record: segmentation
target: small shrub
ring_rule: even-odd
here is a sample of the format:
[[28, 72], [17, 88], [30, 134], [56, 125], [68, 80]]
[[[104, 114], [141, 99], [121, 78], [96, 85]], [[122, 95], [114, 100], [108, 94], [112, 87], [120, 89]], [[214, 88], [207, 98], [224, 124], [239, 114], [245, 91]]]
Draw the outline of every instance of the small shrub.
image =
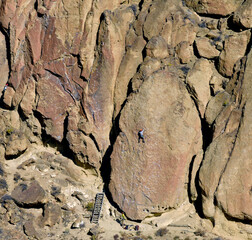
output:
[[114, 240], [119, 240], [119, 235], [117, 234], [113, 236]]
[[85, 207], [87, 211], [91, 211], [92, 212], [94, 208], [94, 202], [88, 202]]
[[167, 228], [161, 228], [157, 230], [155, 234], [157, 236], [163, 236], [167, 234], [168, 232]]
[[193, 233], [197, 236], [200, 236], [205, 237], [205, 231], [200, 229], [199, 229]]
[[6, 133], [7, 135], [11, 135], [9, 134], [13, 133], [14, 129], [12, 128], [7, 128]]
[[224, 101], [223, 104], [224, 107], [228, 105], [228, 101]]

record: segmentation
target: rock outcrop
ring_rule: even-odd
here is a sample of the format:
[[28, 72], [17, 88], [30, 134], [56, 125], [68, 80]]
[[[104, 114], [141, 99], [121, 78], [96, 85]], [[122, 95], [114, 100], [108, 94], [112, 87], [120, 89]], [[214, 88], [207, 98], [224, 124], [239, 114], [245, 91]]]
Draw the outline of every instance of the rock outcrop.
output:
[[[46, 199], [43, 193], [44, 187], [35, 179], [24, 178], [14, 186], [8, 184], [5, 166], [7, 161], [13, 162], [40, 145], [53, 147], [90, 173], [103, 180], [105, 190], [111, 194], [113, 202], [131, 219], [138, 220], [178, 208], [189, 200], [203, 216], [210, 219], [216, 228], [226, 221], [245, 229], [243, 224], [251, 225], [251, 163], [250, 137], [251, 127], [251, 50], [252, 6], [251, 1], [235, 0], [182, 0], [126, 0], [103, 1], [87, 0], [62, 1], [57, 0], [0, 1], [0, 92], [0, 195], [7, 207], [2, 212], [8, 211], [8, 222], [15, 224], [22, 220], [24, 231], [30, 237], [43, 237], [28, 216], [23, 217], [20, 209], [36, 205], [45, 213], [38, 220], [38, 226], [57, 226], [66, 212]], [[63, 161], [58, 168], [77, 182], [82, 171], [70, 167], [65, 161], [53, 158], [57, 162]], [[53, 194], [55, 201], [63, 202], [68, 198], [56, 189]], [[34, 164], [35, 159], [19, 164], [21, 171]], [[43, 162], [36, 162], [39, 171], [49, 168]], [[139, 129], [144, 129], [144, 143], [138, 135]], [[79, 215], [72, 222], [76, 221], [76, 227], [80, 221]], [[46, 158], [50, 159], [49, 155], [40, 153]], [[11, 192], [11, 199], [5, 196]]]
[[[157, 71], [147, 78], [140, 87], [137, 94], [132, 94], [125, 106], [121, 114], [119, 125], [121, 131], [115, 143], [113, 152], [111, 158], [111, 165], [112, 171], [111, 176], [110, 189], [113, 198], [131, 219], [142, 219], [152, 212], [159, 212], [169, 208], [174, 208], [182, 203], [186, 198], [187, 192], [185, 185], [187, 181], [188, 171], [188, 167], [192, 158], [200, 149], [202, 145], [200, 126], [200, 119], [191, 99], [182, 81], [178, 79], [175, 73], [167, 69]], [[137, 133], [141, 128], [145, 129], [145, 143], [139, 142]], [[159, 108], [155, 107], [159, 104], [161, 104]], [[186, 134], [187, 138], [183, 137]]]

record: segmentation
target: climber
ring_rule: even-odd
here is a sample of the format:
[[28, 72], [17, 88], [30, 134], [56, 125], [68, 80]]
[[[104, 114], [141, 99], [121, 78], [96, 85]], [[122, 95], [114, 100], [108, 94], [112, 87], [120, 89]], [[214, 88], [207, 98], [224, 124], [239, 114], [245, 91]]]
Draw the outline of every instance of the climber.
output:
[[140, 131], [138, 133], [138, 143], [140, 143], [140, 139], [142, 139], [142, 142], [145, 143], [144, 137], [143, 132], [144, 134], [144, 129], [140, 129]]
[[6, 88], [7, 90], [8, 84], [7, 82], [6, 85], [4, 87], [3, 92], [5, 92]]
[[126, 219], [126, 217], [124, 213], [122, 213], [121, 217], [120, 221], [121, 220], [120, 222], [122, 227], [124, 227], [124, 223]]

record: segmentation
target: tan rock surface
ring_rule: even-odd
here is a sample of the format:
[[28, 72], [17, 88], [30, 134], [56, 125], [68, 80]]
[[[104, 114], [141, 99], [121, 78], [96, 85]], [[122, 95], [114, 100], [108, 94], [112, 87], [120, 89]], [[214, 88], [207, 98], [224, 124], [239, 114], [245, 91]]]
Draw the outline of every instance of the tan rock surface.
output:
[[234, 143], [234, 147], [231, 153], [231, 155], [225, 170], [221, 177], [217, 191], [216, 198], [217, 196], [218, 205], [223, 209], [225, 213], [232, 217], [239, 219], [246, 220], [244, 219], [252, 220], [251, 204], [252, 206], [251, 189], [251, 166], [252, 162], [250, 157], [251, 155], [250, 140], [251, 142], [251, 115], [250, 111], [252, 102], [251, 91], [251, 81], [250, 81], [252, 72], [251, 71], [252, 57], [251, 52], [248, 56], [244, 78], [242, 87], [243, 91], [242, 94], [243, 96], [242, 105], [241, 105], [243, 113], [242, 117], [240, 121], [238, 133]]
[[205, 113], [205, 118], [208, 124], [212, 124], [216, 118], [226, 106], [230, 104], [231, 100], [231, 96], [225, 91], [221, 92], [220, 92], [217, 94], [212, 98], [211, 99], [208, 104]]
[[181, 62], [182, 63], [188, 63], [193, 60], [193, 55], [194, 57], [193, 51], [193, 47], [189, 42], [185, 41], [184, 41], [179, 44], [178, 45], [176, 51]]
[[108, 11], [104, 11], [104, 19], [101, 23], [98, 40], [99, 44], [98, 52], [100, 53], [95, 60], [90, 78], [83, 101], [83, 103], [89, 122], [91, 122], [94, 127], [93, 134], [97, 142], [99, 149], [104, 153], [110, 143], [109, 134], [112, 122], [111, 121], [113, 114], [113, 107], [114, 89], [117, 75], [120, 65], [120, 63], [123, 57], [125, 49], [125, 36], [129, 28], [129, 25], [133, 19], [134, 13], [131, 9], [125, 8], [117, 11], [113, 14]]
[[200, 113], [203, 118], [205, 110], [205, 109], [208, 102], [210, 98], [210, 89], [209, 84], [211, 77], [213, 73], [213, 67], [211, 63], [207, 60], [202, 58], [195, 63], [193, 67], [189, 72], [187, 76], [186, 81], [190, 90], [189, 90], [191, 94], [197, 103], [199, 110]]
[[216, 48], [213, 41], [212, 43], [209, 39], [205, 37], [201, 37], [203, 38], [197, 38], [196, 41], [195, 41], [198, 52], [201, 57], [204, 57], [208, 59], [212, 59], [218, 57], [220, 53]]
[[249, 42], [250, 36], [251, 35], [249, 31], [245, 31], [241, 33], [237, 33], [230, 36], [225, 40], [224, 48], [219, 57], [218, 70], [223, 76], [228, 76], [230, 77], [232, 75], [234, 66], [237, 61], [238, 60], [243, 57], [246, 51], [248, 42]]
[[[117, 138], [111, 158], [111, 165], [112, 169], [110, 187], [113, 199], [128, 216], [133, 219], [142, 219], [152, 212], [161, 212], [170, 207], [175, 208], [182, 204], [186, 196], [186, 189], [183, 187], [186, 181], [187, 169], [190, 161], [200, 148], [202, 143], [200, 129], [200, 121], [197, 113], [183, 83], [173, 73], [166, 70], [160, 70], [155, 73], [145, 80], [141, 86], [138, 94], [132, 95], [129, 101], [123, 110], [120, 121], [120, 126], [121, 132]], [[138, 143], [138, 138], [137, 133], [141, 127], [145, 129], [145, 143]], [[162, 108], [156, 108], [157, 104]], [[185, 135], [189, 137], [184, 138]]]
[[250, 1], [245, 1], [237, 10], [234, 14], [233, 21], [236, 24], [241, 27], [246, 28], [251, 28], [252, 26], [252, 2]]
[[[1, 73], [0, 92], [7, 81], [9, 85], [1, 98], [0, 107], [0, 162], [4, 164], [4, 173], [1, 177], [0, 231], [5, 238], [7, 230], [21, 238], [26, 238], [22, 232], [38, 235], [42, 239], [72, 239], [87, 235], [88, 230], [93, 228], [89, 221], [91, 212], [86, 211], [86, 205], [93, 201], [96, 192], [105, 191], [111, 177], [110, 189], [115, 202], [133, 220], [170, 211], [157, 220], [152, 218], [148, 224], [139, 223], [141, 232], [139, 238], [146, 239], [145, 232], [154, 238], [159, 226], [167, 227], [169, 231], [165, 238], [173, 238], [175, 231], [180, 238], [186, 238], [184, 234], [201, 239], [210, 237], [208, 231], [220, 232], [228, 239], [250, 239], [252, 230], [248, 223], [251, 218], [251, 191], [250, 108], [250, 60], [245, 64], [250, 46], [251, 10], [251, 1], [204, 0], [200, 1], [126, 0], [109, 1], [83, 0], [0, 0], [0, 69]], [[42, 208], [22, 209], [7, 197], [21, 182], [29, 182], [35, 180], [45, 189], [52, 205], [44, 208], [44, 217], [41, 228], [37, 228], [37, 219], [42, 216]], [[120, 215], [105, 197], [104, 210], [101, 216], [101, 228], [107, 232], [101, 233], [101, 238], [112, 239], [116, 233], [125, 238], [133, 238], [115, 221]], [[202, 205], [204, 215], [212, 221], [200, 219], [192, 209]], [[138, 130], [144, 126], [145, 143], [138, 143]], [[197, 236], [197, 228], [206, 231], [205, 236]], [[57, 148], [48, 153], [42, 145]], [[85, 227], [72, 229], [82, 220]], [[39, 151], [35, 154], [30, 151], [35, 145]], [[71, 160], [64, 158], [61, 154], [71, 157]], [[136, 224], [128, 220], [128, 224]], [[17, 234], [15, 228], [22, 233]]]
[[240, 0], [222, 0], [218, 1], [214, 0], [204, 0], [200, 1], [196, 0], [185, 0], [186, 4], [190, 7], [194, 9], [197, 13], [202, 14], [216, 15], [220, 15], [225, 16], [230, 14], [236, 10], [242, 3], [244, 1]]

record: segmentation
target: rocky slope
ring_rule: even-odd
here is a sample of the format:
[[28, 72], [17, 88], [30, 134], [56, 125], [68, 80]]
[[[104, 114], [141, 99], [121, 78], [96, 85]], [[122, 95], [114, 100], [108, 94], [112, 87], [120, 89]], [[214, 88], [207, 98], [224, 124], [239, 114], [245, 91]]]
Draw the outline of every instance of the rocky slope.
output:
[[[5, 174], [5, 165], [14, 163], [38, 146], [50, 146], [72, 160], [89, 174], [95, 174], [97, 181], [103, 181], [105, 191], [111, 203], [133, 220], [143, 220], [147, 217], [178, 209], [189, 201], [201, 217], [209, 219], [215, 229], [223, 229], [230, 234], [245, 232], [245, 238], [252, 238], [252, 154], [250, 144], [252, 140], [251, 110], [252, 98], [252, 59], [251, 46], [252, 6], [251, 1], [177, 0], [105, 0], [1, 0], [0, 5], [0, 67], [1, 71], [0, 88], [2, 92], [0, 118], [1, 202], [5, 202], [6, 196], [11, 193], [11, 197], [20, 209], [27, 207], [25, 203], [15, 200], [20, 191], [19, 181], [14, 181]], [[39, 175], [31, 176], [28, 186], [39, 185]], [[35, 203], [46, 212], [47, 201], [43, 197]], [[144, 129], [144, 143], [138, 139], [139, 129]], [[54, 165], [65, 161], [53, 158], [49, 162]], [[40, 225], [50, 220], [42, 219]], [[0, 214], [6, 214], [7, 207]]]

